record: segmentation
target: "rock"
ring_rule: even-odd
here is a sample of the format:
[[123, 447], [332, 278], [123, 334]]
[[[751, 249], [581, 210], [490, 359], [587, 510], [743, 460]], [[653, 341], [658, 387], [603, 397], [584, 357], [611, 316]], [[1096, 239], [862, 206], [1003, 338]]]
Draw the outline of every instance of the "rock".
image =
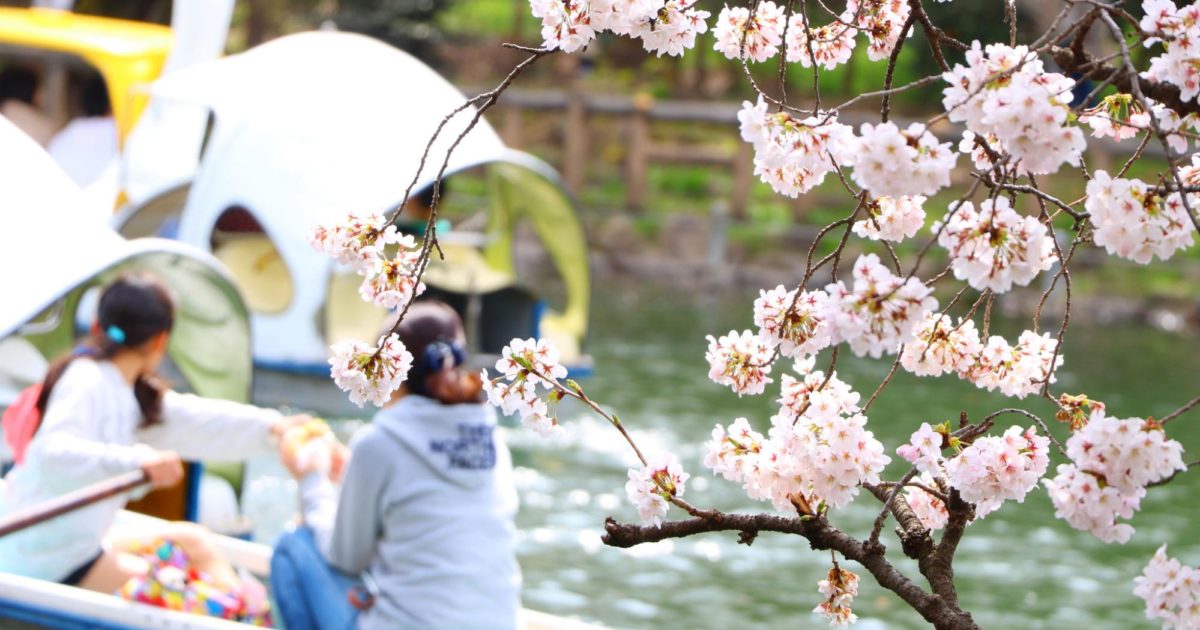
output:
[[703, 261], [707, 254], [710, 235], [710, 226], [705, 218], [691, 214], [675, 214], [664, 217], [660, 235], [660, 241], [666, 253], [682, 261]]

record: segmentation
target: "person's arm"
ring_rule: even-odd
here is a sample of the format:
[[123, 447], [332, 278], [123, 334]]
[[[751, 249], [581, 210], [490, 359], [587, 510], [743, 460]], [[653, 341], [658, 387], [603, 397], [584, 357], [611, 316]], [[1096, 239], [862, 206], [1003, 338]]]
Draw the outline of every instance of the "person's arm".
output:
[[139, 430], [139, 439], [154, 448], [174, 450], [187, 460], [202, 460], [209, 459], [225, 461], [241, 460], [275, 451], [273, 436], [277, 437], [284, 420], [279, 412], [254, 406], [168, 391], [163, 395], [163, 422]]
[[311, 528], [321, 554], [331, 565], [348, 574], [359, 574], [367, 568], [375, 554], [381, 527], [380, 516], [382, 495], [392, 475], [392, 458], [395, 454], [375, 428], [367, 427], [352, 443], [351, 455], [346, 468], [339, 498], [331, 482], [321, 473], [309, 472], [300, 480], [301, 504], [305, 524]]
[[73, 482], [77, 485], [110, 477], [139, 468], [142, 462], [155, 451], [146, 445], [124, 445], [105, 442], [98, 423], [102, 421], [96, 395], [106, 384], [96, 366], [79, 361], [68, 368], [55, 386], [48, 401], [45, 413], [27, 453], [27, 457], [54, 471], [56, 479]]

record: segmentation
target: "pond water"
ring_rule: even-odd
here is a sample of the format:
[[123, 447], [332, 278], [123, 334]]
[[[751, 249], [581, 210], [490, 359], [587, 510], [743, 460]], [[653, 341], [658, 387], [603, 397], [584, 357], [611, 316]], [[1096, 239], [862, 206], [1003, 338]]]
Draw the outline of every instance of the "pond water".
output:
[[[605, 516], [631, 521], [637, 515], [624, 499], [625, 470], [633, 458], [616, 432], [580, 407], [563, 407], [564, 436], [547, 441], [522, 430], [509, 431], [521, 497], [519, 558], [525, 575], [524, 604], [529, 607], [618, 627], [823, 627], [811, 610], [821, 601], [815, 586], [829, 568], [829, 553], [812, 551], [801, 537], [763, 533], [751, 547], [737, 544], [736, 533], [716, 533], [624, 550], [608, 548], [599, 541]], [[1044, 490], [1033, 491], [1023, 504], [1009, 506], [970, 526], [958, 552], [955, 566], [961, 601], [985, 628], [1152, 628], [1131, 588], [1159, 541], [1170, 542], [1170, 553], [1192, 565], [1200, 564], [1200, 529], [1193, 521], [1200, 474], [1194, 472], [1169, 485], [1152, 490], [1132, 523], [1139, 531], [1128, 545], [1106, 545], [1056, 519]], [[692, 476], [685, 497], [694, 504], [738, 511], [770, 511], [770, 505], [749, 500], [736, 485], [712, 476], [701, 464], [702, 446], [713, 426], [744, 415], [764, 433], [779, 389], [768, 388], [768, 396], [741, 398], [706, 379], [704, 335], [751, 327], [750, 296], [674, 294], [656, 286], [606, 286], [597, 288], [590, 348], [596, 362], [596, 374], [582, 383], [592, 398], [617, 411], [645, 451], [665, 448], [680, 455]], [[1103, 400], [1115, 416], [1161, 416], [1197, 394], [1200, 362], [1196, 338], [1131, 327], [1088, 328], [1072, 327], [1057, 387]], [[904, 472], [893, 451], [921, 423], [957, 419], [960, 409], [977, 418], [1009, 403], [952, 377], [918, 379], [902, 372], [871, 409], [869, 424], [894, 456], [887, 475], [894, 479]], [[293, 485], [274, 462], [253, 462], [246, 509], [260, 525], [256, 535], [269, 543], [294, 510]], [[921, 619], [851, 562], [850, 567], [864, 576], [854, 607], [862, 628], [926, 628]], [[844, 353], [838, 374], [867, 397], [891, 366], [889, 361], [856, 360]], [[832, 516], [835, 525], [864, 538], [878, 509], [877, 501], [861, 494], [851, 507]], [[1171, 436], [1183, 442], [1188, 462], [1200, 453], [1199, 410], [1171, 424]], [[903, 558], [889, 522], [884, 540], [902, 571], [920, 580], [913, 562]], [[1047, 401], [1026, 401], [1021, 405], [1051, 420], [1054, 411]], [[350, 433], [361, 421], [343, 420], [338, 432]]]

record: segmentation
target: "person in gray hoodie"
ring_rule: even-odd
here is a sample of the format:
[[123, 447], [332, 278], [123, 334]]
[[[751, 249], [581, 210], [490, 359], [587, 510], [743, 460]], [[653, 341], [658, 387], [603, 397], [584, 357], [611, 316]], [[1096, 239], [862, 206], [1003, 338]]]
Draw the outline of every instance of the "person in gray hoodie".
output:
[[288, 630], [362, 628], [515, 628], [518, 624], [521, 576], [514, 552], [514, 518], [517, 507], [510, 452], [497, 434], [493, 410], [482, 403], [480, 376], [461, 369], [465, 361], [463, 326], [454, 310], [442, 302], [429, 301], [413, 304], [397, 333], [415, 359], [407, 381], [369, 425], [353, 436], [339, 491], [325, 473], [301, 468], [302, 463], [285, 451], [285, 463], [299, 481], [303, 525], [281, 537], [273, 555], [271, 580], [278, 613]]

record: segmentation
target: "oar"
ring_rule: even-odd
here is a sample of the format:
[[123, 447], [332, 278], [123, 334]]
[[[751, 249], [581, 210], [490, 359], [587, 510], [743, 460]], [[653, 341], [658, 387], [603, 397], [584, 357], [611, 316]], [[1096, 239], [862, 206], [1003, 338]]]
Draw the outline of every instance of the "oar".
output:
[[141, 470], [128, 472], [113, 478], [79, 489], [56, 498], [20, 511], [0, 519], [0, 537], [16, 532], [64, 514], [138, 487], [149, 481], [147, 474]]

